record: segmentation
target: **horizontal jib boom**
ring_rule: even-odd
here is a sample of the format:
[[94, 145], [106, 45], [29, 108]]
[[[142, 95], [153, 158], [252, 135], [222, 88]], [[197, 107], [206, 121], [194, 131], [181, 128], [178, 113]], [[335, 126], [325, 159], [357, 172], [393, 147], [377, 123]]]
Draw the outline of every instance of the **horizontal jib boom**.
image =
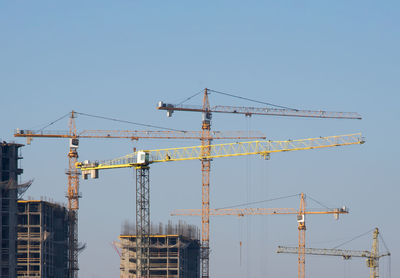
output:
[[362, 138], [360, 132], [356, 134], [342, 135], [295, 140], [277, 141], [257, 141], [230, 143], [201, 146], [197, 146], [140, 151], [115, 159], [102, 162], [89, 163], [78, 163], [77, 168], [84, 168], [88, 170], [93, 169], [105, 169], [131, 167], [137, 167], [141, 165], [147, 165], [152, 163], [173, 161], [196, 160], [224, 157], [228, 157], [250, 155], [261, 154], [265, 159], [271, 153], [279, 152], [314, 149], [360, 144], [364, 143], [364, 139]]

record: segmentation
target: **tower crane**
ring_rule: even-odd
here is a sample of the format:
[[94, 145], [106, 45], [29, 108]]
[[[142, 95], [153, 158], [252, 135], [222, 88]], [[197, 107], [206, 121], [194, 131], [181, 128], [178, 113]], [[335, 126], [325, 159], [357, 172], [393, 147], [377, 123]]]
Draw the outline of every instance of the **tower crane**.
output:
[[[210, 215], [215, 216], [238, 216], [240, 217], [250, 215], [297, 215], [298, 229], [299, 233], [298, 240], [298, 248], [296, 248], [298, 256], [298, 278], [305, 278], [305, 256], [304, 252], [305, 248], [305, 233], [306, 229], [305, 220], [305, 215], [316, 214], [333, 214], [336, 220], [339, 219], [339, 214], [348, 214], [348, 208], [346, 207], [322, 210], [306, 210], [306, 202], [304, 193], [300, 193], [300, 208], [297, 210], [293, 208], [245, 208], [223, 209], [210, 209]], [[170, 214], [173, 216], [201, 216], [201, 210], [197, 209], [181, 209], [179, 210], [175, 210]]]
[[[385, 256], [391, 256], [390, 252], [379, 253], [379, 239], [378, 241], [379, 231], [376, 227], [373, 232], [373, 238], [371, 251], [350, 250], [334, 249], [307, 248], [305, 248], [305, 254], [314, 255], [340, 256], [347, 260], [354, 257], [366, 258], [366, 263], [368, 268], [370, 268], [370, 278], [379, 278], [379, 259]], [[298, 253], [298, 248], [294, 247], [290, 247], [278, 246], [277, 253], [289, 253], [294, 254]]]
[[[150, 256], [149, 251], [150, 221], [150, 180], [149, 173], [150, 165], [154, 163], [178, 161], [211, 159], [215, 158], [252, 155], [258, 154], [265, 158], [269, 158], [270, 153], [323, 148], [361, 144], [365, 142], [359, 133], [357, 134], [343, 135], [296, 140], [280, 141], [255, 141], [208, 145], [152, 150], [143, 150], [135, 152], [119, 158], [102, 162], [94, 161], [96, 162], [86, 161], [77, 163], [76, 167], [81, 170], [84, 178], [98, 178], [98, 170], [121, 168], [136, 168], [136, 211], [137, 251], [136, 278], [149, 277]], [[204, 150], [205, 148], [209, 149], [205, 154]], [[210, 213], [209, 208], [206, 213]], [[301, 212], [304, 216], [305, 211]]]
[[[83, 247], [78, 245], [78, 221], [79, 199], [81, 196], [79, 190], [79, 173], [75, 167], [78, 157], [79, 139], [84, 138], [128, 139], [132, 140], [147, 139], [199, 139], [204, 138], [204, 134], [200, 131], [184, 131], [172, 130], [152, 131], [146, 130], [142, 131], [138, 130], [85, 130], [77, 131], [75, 119], [79, 114], [90, 116], [79, 112], [73, 111], [69, 114], [69, 127], [68, 131], [62, 130], [55, 131], [39, 130], [15, 129], [14, 137], [25, 137], [29, 145], [34, 138], [50, 138], [61, 139], [66, 138], [70, 139], [69, 143], [68, 162], [69, 167], [66, 173], [68, 177], [68, 185], [67, 189], [69, 229], [68, 241], [69, 249], [68, 256], [69, 266], [69, 277], [74, 278], [78, 277], [78, 253]], [[243, 131], [215, 131], [208, 134], [210, 140], [213, 139], [265, 139], [265, 136], [260, 132], [253, 131], [247, 134]]]
[[[274, 105], [269, 103], [261, 102], [265, 107], [220, 106], [210, 106], [209, 97], [210, 92], [252, 101], [254, 101], [247, 98], [241, 97], [205, 88], [203, 96], [202, 106], [164, 103], [161, 100], [158, 104], [157, 109], [167, 111], [167, 116], [171, 117], [174, 111], [202, 112], [202, 122], [201, 129], [203, 133], [203, 138], [201, 138], [201, 143], [204, 148], [202, 150], [204, 157], [207, 157], [211, 150], [205, 146], [212, 144], [209, 138], [209, 134], [211, 130], [211, 125], [212, 113], [226, 113], [241, 114], [247, 116], [258, 115], [281, 116], [296, 117], [319, 118], [346, 119], [362, 119], [358, 113], [350, 112], [340, 112], [304, 110], [294, 109], [282, 106]], [[202, 226], [201, 249], [201, 278], [209, 278], [209, 250], [210, 230], [209, 225], [210, 191], [210, 178], [211, 160], [204, 158], [201, 161], [202, 185], [202, 213], [201, 218]]]

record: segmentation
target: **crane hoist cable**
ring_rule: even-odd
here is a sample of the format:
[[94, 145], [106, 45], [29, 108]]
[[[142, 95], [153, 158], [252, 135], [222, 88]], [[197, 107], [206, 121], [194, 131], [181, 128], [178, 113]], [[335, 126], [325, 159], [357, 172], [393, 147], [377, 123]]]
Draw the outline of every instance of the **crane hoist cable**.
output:
[[351, 242], [368, 234], [372, 232], [373, 231], [375, 230], [373, 229], [371, 229], [366, 232], [356, 236], [351, 239], [344, 242], [332, 248], [332, 249], [336, 249], [346, 244]]
[[218, 208], [216, 208], [216, 210], [223, 209], [233, 208], [245, 206], [257, 204], [274, 201], [288, 198], [292, 197], [299, 196], [299, 194], [292, 194], [294, 195], [290, 195], [279, 197], [263, 200], [251, 202], [238, 204], [238, 205], [227, 206]]
[[[74, 111], [74, 113], [80, 115], [95, 118], [107, 120], [117, 122], [146, 127], [150, 128], [154, 128], [164, 130], [176, 131], [181, 132], [187, 132], [184, 130], [174, 129], [172, 128], [142, 123], [136, 122], [120, 119], [103, 116], [99, 115], [95, 115], [81, 112]], [[67, 117], [72, 113], [70, 112], [66, 114], [47, 124], [43, 127], [38, 130], [38, 131], [42, 131], [52, 125]]]
[[103, 119], [117, 122], [126, 123], [141, 126], [152, 128], [167, 130], [174, 131], [185, 132], [185, 130], [181, 130], [170, 128], [164, 127], [148, 124], [141, 123], [125, 120], [118, 119], [114, 118], [97, 115], [95, 115], [79, 112], [74, 112], [77, 114], [95, 118]]
[[191, 99], [196, 96], [203, 93], [203, 90], [202, 90], [197, 93], [189, 97], [178, 103], [178, 105], [180, 105]]
[[65, 118], [71, 114], [70, 112], [57, 119], [51, 122], [40, 129], [38, 130], [41, 131], [52, 125], [61, 120]]

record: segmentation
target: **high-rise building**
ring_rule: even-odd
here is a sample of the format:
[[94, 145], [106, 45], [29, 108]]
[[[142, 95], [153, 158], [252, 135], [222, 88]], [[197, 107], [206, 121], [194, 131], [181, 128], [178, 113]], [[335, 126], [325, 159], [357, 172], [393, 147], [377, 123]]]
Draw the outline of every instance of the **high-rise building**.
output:
[[65, 278], [69, 277], [68, 276], [68, 211], [64, 206], [46, 201], [32, 200], [18, 200], [18, 227], [17, 234], [18, 238], [17, 247], [17, 277]]
[[[164, 227], [161, 225], [152, 227], [152, 234], [150, 237], [150, 278], [196, 278], [200, 277], [200, 250], [199, 233], [197, 227], [190, 225], [171, 225], [170, 223]], [[120, 278], [136, 278], [136, 235], [123, 233], [120, 237], [119, 247], [121, 248], [120, 273]], [[157, 229], [157, 233], [153, 232]]]
[[0, 215], [0, 257], [0, 278], [16, 278], [16, 241], [17, 211], [18, 187], [18, 176], [24, 171], [18, 167], [18, 160], [23, 158], [19, 156], [19, 148], [23, 146], [22, 144], [0, 142]]

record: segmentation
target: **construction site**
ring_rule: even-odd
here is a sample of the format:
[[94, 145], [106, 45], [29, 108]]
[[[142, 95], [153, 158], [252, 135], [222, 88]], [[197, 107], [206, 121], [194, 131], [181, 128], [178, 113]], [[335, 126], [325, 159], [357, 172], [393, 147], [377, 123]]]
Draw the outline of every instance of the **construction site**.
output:
[[400, 52], [400, 1], [344, 1], [293, 0], [289, 1], [132, 1], [128, 0], [16, 1], [0, 0], [0, 278], [288, 278], [400, 278], [400, 244], [396, 231], [400, 230], [396, 206], [400, 195], [398, 158], [400, 151], [394, 143], [400, 136], [399, 86]]
[[45, 201], [37, 200], [18, 200], [18, 207], [17, 242], [17, 277], [68, 277], [68, 218], [67, 209], [62, 205]]
[[[135, 205], [136, 209], [135, 222], [123, 224], [120, 234], [113, 243], [113, 247], [120, 258], [120, 278], [207, 278], [213, 276], [210, 267], [212, 239], [210, 225], [210, 216], [234, 216], [240, 218], [258, 215], [293, 215], [297, 217], [298, 242], [297, 247], [278, 247], [278, 253], [292, 253], [298, 256], [298, 278], [306, 278], [306, 255], [323, 255], [340, 256], [347, 260], [353, 257], [366, 258], [371, 278], [379, 278], [379, 259], [390, 256], [390, 251], [381, 252], [379, 248], [379, 231], [376, 227], [373, 232], [373, 242], [370, 251], [308, 248], [306, 242], [306, 215], [331, 214], [337, 220], [340, 215], [350, 213], [346, 206], [334, 208], [308, 208], [306, 203], [307, 195], [303, 193], [297, 194], [300, 201], [296, 208], [279, 208], [249, 207], [252, 203], [244, 204], [240, 207], [215, 209], [210, 207], [210, 185], [211, 163], [214, 159], [257, 155], [268, 161], [270, 156], [284, 152], [315, 150], [365, 144], [365, 140], [360, 133], [293, 140], [277, 141], [267, 140], [260, 131], [211, 131], [212, 113], [231, 113], [249, 117], [254, 115], [333, 119], [362, 119], [358, 113], [284, 109], [272, 107], [211, 106], [209, 99], [210, 93], [225, 94], [205, 88], [202, 92], [202, 105], [196, 106], [159, 102], [156, 109], [166, 111], [169, 118], [177, 111], [201, 112], [202, 116], [201, 131], [143, 130], [77, 130], [75, 119], [77, 115], [93, 117], [99, 117], [74, 111], [67, 114], [69, 120], [68, 131], [54, 131], [15, 129], [14, 137], [25, 137], [29, 145], [33, 139], [47, 138], [58, 139], [68, 138], [67, 200], [66, 205], [45, 200], [23, 199], [23, 195], [31, 185], [32, 181], [21, 183], [19, 177], [23, 172], [19, 165], [22, 156], [20, 150], [25, 145], [5, 142], [1, 144], [1, 205], [2, 209], [1, 226], [1, 260], [0, 277], [60, 277], [77, 278], [79, 272], [78, 255], [87, 247], [78, 240], [78, 217], [80, 193], [80, 175], [85, 180], [90, 178], [97, 179], [105, 169], [133, 168], [135, 173], [136, 195]], [[152, 224], [150, 216], [150, 169], [153, 164], [200, 160], [202, 200], [200, 209], [180, 209], [169, 212], [173, 217], [197, 216], [201, 219], [199, 227], [185, 222]], [[92, 138], [142, 140], [148, 139], [159, 140], [200, 140], [201, 145], [195, 146], [146, 150], [137, 150], [125, 156], [105, 161], [89, 160], [78, 161], [79, 140]], [[214, 140], [236, 140], [232, 143], [215, 144]]]

